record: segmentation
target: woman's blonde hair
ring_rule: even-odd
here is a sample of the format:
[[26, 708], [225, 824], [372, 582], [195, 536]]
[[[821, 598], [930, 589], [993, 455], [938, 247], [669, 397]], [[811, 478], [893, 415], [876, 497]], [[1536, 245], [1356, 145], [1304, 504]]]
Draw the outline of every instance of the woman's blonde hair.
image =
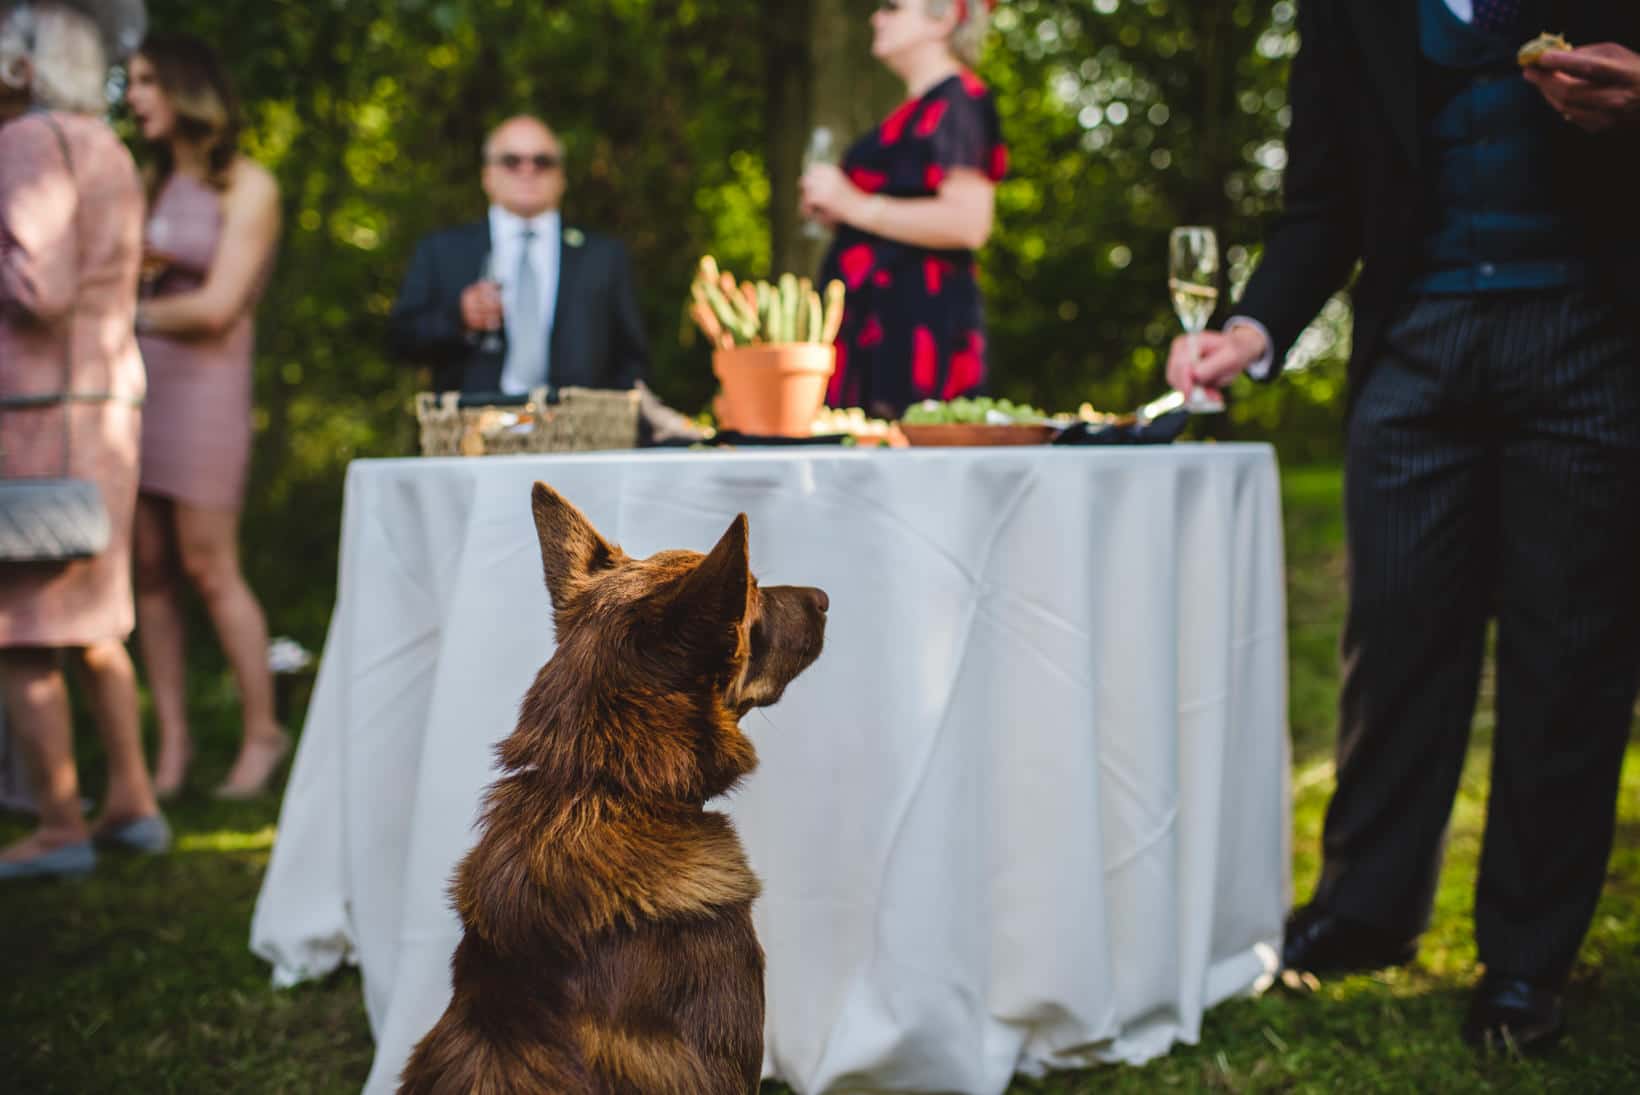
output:
[[100, 31], [93, 20], [78, 10], [52, 0], [35, 0], [8, 6], [0, 16], [0, 81], [19, 91], [26, 89], [35, 105], [48, 109], [99, 115], [106, 107], [107, 57]]
[[[157, 81], [174, 113], [176, 133], [188, 142], [201, 144], [206, 148], [210, 184], [219, 189], [226, 189], [237, 153], [242, 124], [240, 105], [216, 52], [202, 40], [187, 34], [150, 34], [135, 53], [152, 65]], [[174, 168], [169, 142], [160, 143], [154, 167], [148, 173], [150, 196], [156, 194]]]
[[953, 56], [965, 66], [972, 67], [978, 63], [988, 26], [989, 4], [984, 0], [924, 0], [927, 14], [934, 18], [942, 18], [955, 4], [959, 10], [959, 20], [950, 37], [949, 44]]

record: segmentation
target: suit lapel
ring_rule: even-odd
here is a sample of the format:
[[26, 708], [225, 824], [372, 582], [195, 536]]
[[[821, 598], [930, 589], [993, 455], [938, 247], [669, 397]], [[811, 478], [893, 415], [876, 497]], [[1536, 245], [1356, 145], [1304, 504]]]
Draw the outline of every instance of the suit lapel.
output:
[[1382, 104], [1391, 128], [1411, 163], [1416, 167], [1420, 158], [1417, 90], [1419, 47], [1418, 0], [1348, 0], [1348, 6], [1361, 43], [1372, 91]]
[[1615, 41], [1631, 49], [1640, 48], [1636, 38], [1640, 33], [1640, 6], [1630, 0], [1626, 3], [1595, 3], [1588, 0], [1546, 0], [1542, 21], [1544, 29], [1562, 32], [1576, 46], [1602, 41]]
[[462, 288], [483, 277], [489, 253], [493, 246], [488, 218], [473, 223], [470, 227], [468, 248], [471, 259], [472, 277], [463, 283]]

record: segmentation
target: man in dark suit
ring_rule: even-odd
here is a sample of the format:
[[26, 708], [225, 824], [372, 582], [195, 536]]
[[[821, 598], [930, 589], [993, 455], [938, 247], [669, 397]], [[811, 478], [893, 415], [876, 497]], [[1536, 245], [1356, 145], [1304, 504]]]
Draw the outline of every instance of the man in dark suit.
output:
[[[1484, 970], [1462, 1028], [1466, 1040], [1535, 1049], [1562, 1031], [1561, 990], [1592, 917], [1613, 838], [1618, 779], [1640, 675], [1640, 319], [1639, 86], [1640, 5], [1584, 0], [1301, 0], [1284, 210], [1233, 318], [1192, 357], [1181, 339], [1169, 357], [1169, 381], [1184, 391], [1270, 370], [1358, 263], [1346, 462], [1350, 610], [1343, 637], [1337, 787], [1325, 821], [1323, 870], [1311, 902], [1289, 918], [1283, 956], [1288, 968], [1324, 974], [1409, 962], [1431, 912], [1445, 834], [1474, 711], [1488, 619], [1497, 619], [1497, 712], [1490, 796], [1474, 916]], [[1515, 50], [1547, 26], [1590, 49], [1554, 54], [1523, 74]]]
[[620, 242], [562, 223], [558, 210], [565, 186], [562, 149], [553, 132], [537, 118], [516, 116], [497, 127], [485, 144], [482, 186], [491, 203], [486, 219], [435, 233], [420, 241], [389, 319], [389, 343], [397, 356], [432, 367], [436, 389], [481, 393], [523, 394], [538, 385], [630, 388], [646, 374], [647, 348], [626, 251]]

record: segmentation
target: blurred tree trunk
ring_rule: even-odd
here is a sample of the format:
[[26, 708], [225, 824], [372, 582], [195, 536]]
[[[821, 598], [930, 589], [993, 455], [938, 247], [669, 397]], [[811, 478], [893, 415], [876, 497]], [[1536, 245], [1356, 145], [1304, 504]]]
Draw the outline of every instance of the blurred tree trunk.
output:
[[1250, 47], [1257, 34], [1240, 33], [1247, 41], [1240, 41], [1232, 17], [1235, 0], [1204, 0], [1196, 7], [1194, 32], [1199, 48], [1196, 59], [1201, 85], [1199, 124], [1200, 143], [1196, 169], [1197, 184], [1185, 201], [1186, 222], [1210, 226], [1223, 233], [1231, 217], [1233, 206], [1224, 184], [1237, 165], [1239, 152], [1234, 143], [1238, 60], [1244, 47]]
[[767, 72], [766, 159], [771, 189], [770, 207], [772, 271], [816, 275], [828, 239], [813, 240], [804, 234], [797, 206], [797, 183], [801, 173], [804, 150], [815, 127], [824, 126], [831, 130], [834, 151], [838, 158], [851, 142], [882, 118], [904, 92], [897, 79], [871, 57], [870, 15], [876, 0], [794, 0], [789, 4], [764, 6], [765, 40], [769, 43]]
[[765, 157], [770, 187], [770, 210], [771, 276], [795, 268], [799, 258], [796, 249], [802, 238], [796, 204], [797, 181], [800, 174], [803, 151], [811, 123], [814, 81], [812, 67], [810, 24], [838, 0], [789, 0], [782, 4], [766, 4], [761, 7], [766, 68], [765, 120]]

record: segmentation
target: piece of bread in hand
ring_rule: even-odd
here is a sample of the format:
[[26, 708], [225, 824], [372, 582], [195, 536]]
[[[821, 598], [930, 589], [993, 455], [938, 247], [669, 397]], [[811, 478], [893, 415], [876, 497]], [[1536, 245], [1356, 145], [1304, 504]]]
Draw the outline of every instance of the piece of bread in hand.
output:
[[1574, 48], [1562, 35], [1543, 32], [1523, 45], [1517, 52], [1517, 60], [1520, 66], [1527, 67], [1536, 64], [1545, 53], [1551, 51], [1565, 51]]

